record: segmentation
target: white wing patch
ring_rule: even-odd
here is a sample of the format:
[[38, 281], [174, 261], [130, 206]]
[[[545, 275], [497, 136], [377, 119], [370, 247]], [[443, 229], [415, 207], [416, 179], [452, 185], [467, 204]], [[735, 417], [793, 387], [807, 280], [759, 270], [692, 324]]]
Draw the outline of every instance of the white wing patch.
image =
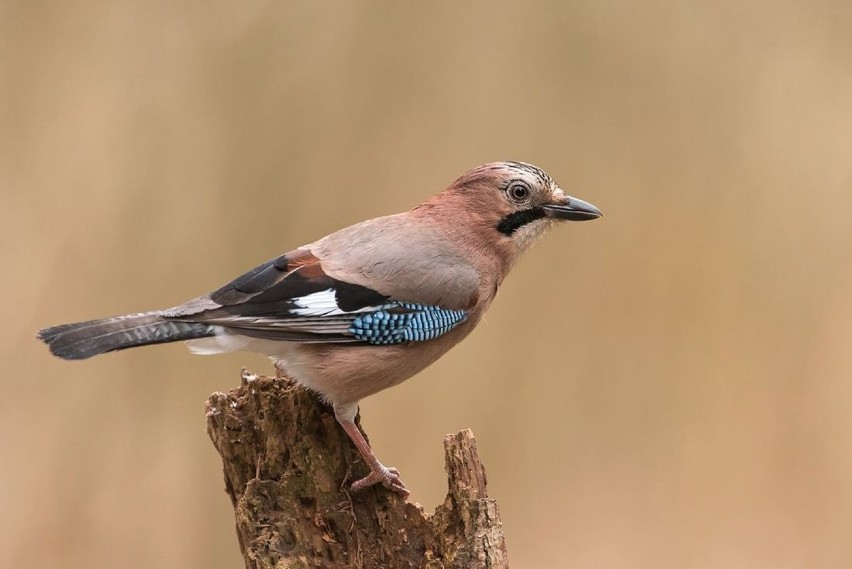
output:
[[296, 307], [290, 310], [295, 315], [306, 317], [313, 316], [319, 316], [317, 317], [344, 315], [363, 312], [368, 312], [376, 310], [376, 307], [371, 306], [365, 307], [349, 312], [341, 310], [337, 303], [335, 291], [330, 288], [325, 290], [294, 298], [292, 300]]

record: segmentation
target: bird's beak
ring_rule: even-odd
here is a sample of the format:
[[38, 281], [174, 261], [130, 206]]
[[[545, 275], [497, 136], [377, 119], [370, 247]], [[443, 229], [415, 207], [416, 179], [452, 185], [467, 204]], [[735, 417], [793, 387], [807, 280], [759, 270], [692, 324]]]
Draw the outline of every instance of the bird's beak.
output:
[[575, 221], [583, 221], [592, 220], [602, 216], [601, 210], [592, 205], [579, 199], [565, 195], [561, 202], [543, 205], [546, 217], [555, 219]]

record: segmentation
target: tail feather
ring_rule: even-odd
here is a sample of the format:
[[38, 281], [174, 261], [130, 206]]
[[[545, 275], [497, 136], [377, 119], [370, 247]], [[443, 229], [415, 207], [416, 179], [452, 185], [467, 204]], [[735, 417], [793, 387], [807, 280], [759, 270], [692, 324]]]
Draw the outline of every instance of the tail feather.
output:
[[37, 337], [48, 345], [51, 352], [58, 357], [71, 360], [78, 359], [85, 359], [98, 354], [139, 346], [202, 338], [215, 335], [215, 327], [205, 324], [178, 321], [165, 318], [158, 312], [148, 312], [55, 326], [39, 331]]

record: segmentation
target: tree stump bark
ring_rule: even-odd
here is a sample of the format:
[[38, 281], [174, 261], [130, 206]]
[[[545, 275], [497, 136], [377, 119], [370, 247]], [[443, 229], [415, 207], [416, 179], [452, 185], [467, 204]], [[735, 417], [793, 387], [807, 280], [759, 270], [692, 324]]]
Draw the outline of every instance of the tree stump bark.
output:
[[335, 420], [332, 409], [287, 378], [254, 376], [243, 370], [241, 385], [227, 394], [215, 392], [207, 402], [208, 433], [223, 461], [226, 489], [235, 510], [237, 536], [247, 569], [320, 568], [508, 568], [505, 540], [496, 501], [486, 496], [486, 477], [470, 429], [444, 438], [445, 458], [449, 489], [446, 500], [431, 514], [379, 485], [354, 494], [348, 491], [349, 483], [369, 473], [355, 448]]

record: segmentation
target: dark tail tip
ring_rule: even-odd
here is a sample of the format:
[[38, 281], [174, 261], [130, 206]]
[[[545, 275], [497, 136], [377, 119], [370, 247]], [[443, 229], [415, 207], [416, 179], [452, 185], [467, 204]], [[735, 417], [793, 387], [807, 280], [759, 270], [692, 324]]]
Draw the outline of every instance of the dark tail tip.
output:
[[77, 360], [86, 359], [103, 352], [83, 349], [75, 349], [76, 343], [69, 338], [63, 338], [64, 333], [76, 330], [78, 326], [86, 323], [78, 324], [64, 324], [51, 327], [40, 330], [36, 335], [37, 338], [46, 344], [53, 355], [60, 358], [68, 360]]
[[61, 343], [57, 344], [56, 340], [59, 336], [61, 332], [57, 330], [61, 326], [57, 326], [40, 330], [36, 335], [37, 338], [46, 344], [53, 355], [63, 359], [71, 360], [76, 359], [84, 359], [90, 357], [95, 354], [90, 354], [76, 353], [70, 350], [64, 349]]

